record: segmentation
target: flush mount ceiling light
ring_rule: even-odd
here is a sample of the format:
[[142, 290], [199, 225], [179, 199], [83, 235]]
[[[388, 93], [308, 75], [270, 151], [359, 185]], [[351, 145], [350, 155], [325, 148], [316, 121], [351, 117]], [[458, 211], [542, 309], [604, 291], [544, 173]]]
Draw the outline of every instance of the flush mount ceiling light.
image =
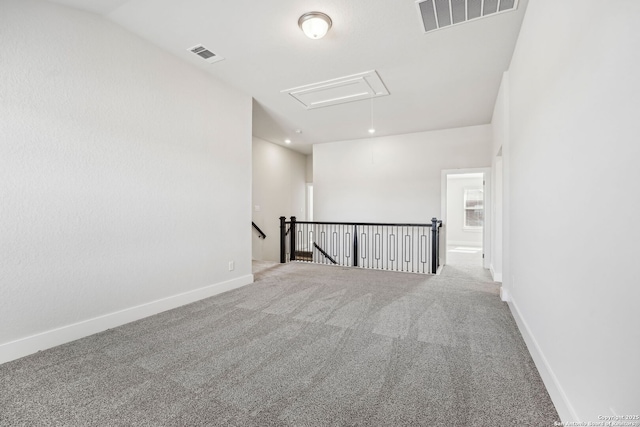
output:
[[298, 24], [307, 37], [314, 39], [319, 39], [325, 36], [332, 25], [332, 19], [327, 15], [320, 12], [309, 12], [302, 15], [299, 19]]

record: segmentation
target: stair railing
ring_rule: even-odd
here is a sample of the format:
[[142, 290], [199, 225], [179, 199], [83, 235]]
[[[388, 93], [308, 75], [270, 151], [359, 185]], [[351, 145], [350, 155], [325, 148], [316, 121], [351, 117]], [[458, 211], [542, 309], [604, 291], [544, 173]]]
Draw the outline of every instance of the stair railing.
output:
[[258, 237], [262, 239], [264, 239], [266, 238], [266, 234], [255, 224], [256, 223], [252, 221], [252, 225], [255, 230], [259, 233]]
[[442, 221], [432, 217], [431, 223], [418, 224], [400, 223], [329, 222], [298, 221], [294, 215], [287, 221], [286, 217], [280, 217], [280, 263], [292, 261], [328, 264], [385, 270], [432, 274], [436, 273], [440, 265], [439, 259], [440, 245], [439, 237]]

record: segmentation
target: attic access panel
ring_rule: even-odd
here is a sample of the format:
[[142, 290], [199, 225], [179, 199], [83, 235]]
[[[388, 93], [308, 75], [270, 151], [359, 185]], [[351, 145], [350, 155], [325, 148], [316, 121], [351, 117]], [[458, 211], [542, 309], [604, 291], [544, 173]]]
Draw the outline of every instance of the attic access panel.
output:
[[517, 9], [518, 4], [518, 0], [417, 0], [416, 3], [420, 16], [423, 29], [425, 33], [447, 27]]
[[287, 93], [307, 109], [315, 109], [344, 103], [370, 99], [377, 97], [390, 95], [384, 84], [375, 70], [366, 72], [329, 80], [285, 90], [280, 93]]

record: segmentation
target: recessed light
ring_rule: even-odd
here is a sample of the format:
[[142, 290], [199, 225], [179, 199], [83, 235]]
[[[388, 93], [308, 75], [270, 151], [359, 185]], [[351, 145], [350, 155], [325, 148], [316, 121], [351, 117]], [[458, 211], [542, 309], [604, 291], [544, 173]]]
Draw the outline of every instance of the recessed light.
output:
[[286, 139], [283, 141], [287, 144], [290, 144], [291, 142], [291, 140], [290, 139]]
[[367, 131], [371, 134], [373, 134], [377, 131], [373, 128], [371, 128]]

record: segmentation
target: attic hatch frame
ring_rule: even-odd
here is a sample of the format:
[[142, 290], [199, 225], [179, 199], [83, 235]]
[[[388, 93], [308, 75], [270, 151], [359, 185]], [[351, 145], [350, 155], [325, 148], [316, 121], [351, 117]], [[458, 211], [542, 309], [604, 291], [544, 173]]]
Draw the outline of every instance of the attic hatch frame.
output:
[[[517, 10], [519, 4], [519, 0], [416, 0], [415, 4], [418, 12], [420, 22], [422, 29], [425, 34], [466, 23]], [[464, 2], [464, 19], [454, 19], [454, 4]], [[480, 6], [479, 15], [469, 18], [469, 5], [471, 2], [475, 7]], [[435, 22], [430, 22], [428, 28], [424, 18], [427, 13], [431, 13], [434, 15], [428, 15], [429, 18], [433, 17]], [[448, 9], [448, 17], [447, 11], [443, 11], [438, 5], [447, 5]], [[439, 11], [444, 12], [444, 18], [448, 18], [448, 22], [443, 21], [441, 26], [442, 15]], [[425, 4], [426, 14], [421, 6]], [[436, 23], [434, 28], [433, 23]]]
[[284, 90], [280, 92], [290, 96], [295, 100], [304, 108], [308, 110], [333, 106], [346, 103], [359, 101], [391, 95], [376, 70], [370, 70], [365, 72], [341, 77]]

